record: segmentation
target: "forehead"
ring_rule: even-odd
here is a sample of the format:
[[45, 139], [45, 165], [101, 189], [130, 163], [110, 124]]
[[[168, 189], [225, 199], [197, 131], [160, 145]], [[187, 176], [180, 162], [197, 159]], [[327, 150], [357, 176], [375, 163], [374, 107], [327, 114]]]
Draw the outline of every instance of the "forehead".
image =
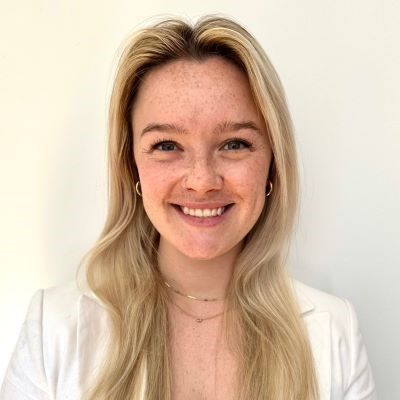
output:
[[155, 68], [148, 72], [140, 85], [133, 108], [132, 118], [134, 126], [155, 122], [162, 123], [170, 122], [201, 126], [208, 123], [218, 123], [222, 119], [259, 119], [259, 113], [254, 102], [246, 74], [230, 61], [218, 56], [212, 56], [203, 61], [187, 60], [177, 60]]

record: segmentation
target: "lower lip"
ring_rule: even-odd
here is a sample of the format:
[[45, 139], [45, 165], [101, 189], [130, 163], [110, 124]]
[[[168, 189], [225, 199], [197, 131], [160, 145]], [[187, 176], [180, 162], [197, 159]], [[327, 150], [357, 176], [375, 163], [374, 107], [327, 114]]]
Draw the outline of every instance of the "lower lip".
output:
[[209, 217], [195, 217], [190, 215], [184, 214], [179, 206], [173, 205], [172, 206], [176, 211], [177, 213], [184, 221], [193, 226], [202, 227], [212, 227], [217, 225], [223, 222], [227, 217], [230, 213], [233, 207], [233, 203], [225, 210], [223, 214], [219, 216]]

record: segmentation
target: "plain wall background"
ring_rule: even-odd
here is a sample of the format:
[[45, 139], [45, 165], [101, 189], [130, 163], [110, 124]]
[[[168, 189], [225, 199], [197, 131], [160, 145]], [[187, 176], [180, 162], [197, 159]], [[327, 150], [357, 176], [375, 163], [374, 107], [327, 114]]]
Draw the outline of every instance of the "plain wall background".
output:
[[0, 0], [0, 124], [1, 223], [0, 238], [1, 291], [0, 376], [1, 380], [13, 349], [31, 297], [36, 289], [63, 283], [73, 278], [79, 260], [97, 238], [104, 221], [106, 206], [106, 125], [107, 105], [118, 48], [122, 40], [152, 15], [170, 13], [195, 19], [206, 13], [223, 13], [236, 19], [249, 29], [262, 44], [280, 76], [285, 88], [296, 131], [303, 185], [301, 213], [290, 259], [294, 275], [308, 284], [349, 299], [356, 307], [381, 400], [400, 398], [399, 363], [400, 349], [399, 292], [400, 182], [400, 89], [400, 45], [399, 2], [386, 0], [304, 1], [285, 0], [233, 2], [204, 0], [200, 3], [179, 0], [143, 2], [123, 1], [10, 1]]

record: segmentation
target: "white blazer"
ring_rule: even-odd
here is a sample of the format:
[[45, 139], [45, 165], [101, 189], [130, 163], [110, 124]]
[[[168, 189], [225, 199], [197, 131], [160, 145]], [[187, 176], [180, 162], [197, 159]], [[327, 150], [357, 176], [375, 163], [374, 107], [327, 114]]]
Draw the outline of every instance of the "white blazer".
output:
[[[74, 282], [59, 286], [38, 290], [32, 297], [22, 329], [5, 375], [0, 394], [0, 400], [79, 400], [83, 389], [87, 386], [99, 366], [107, 340], [109, 319], [99, 300], [88, 290], [83, 293], [79, 292]], [[353, 306], [347, 300], [324, 293], [294, 280], [294, 286], [302, 315], [309, 333], [313, 354], [315, 360], [321, 400], [376, 400], [375, 384]], [[143, 399], [146, 382], [145, 375], [140, 389]]]

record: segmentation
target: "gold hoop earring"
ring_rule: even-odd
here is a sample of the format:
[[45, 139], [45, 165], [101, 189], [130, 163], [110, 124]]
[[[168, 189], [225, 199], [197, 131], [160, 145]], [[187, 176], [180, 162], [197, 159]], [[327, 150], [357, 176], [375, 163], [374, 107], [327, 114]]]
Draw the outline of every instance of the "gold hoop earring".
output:
[[273, 189], [273, 185], [271, 181], [269, 179], [268, 184], [269, 182], [270, 187], [267, 193], [266, 192], [266, 197], [270, 196], [270, 193], [271, 195]]
[[141, 198], [142, 196], [142, 194], [140, 190], [139, 189], [140, 181], [138, 181], [135, 186], [136, 192]]

